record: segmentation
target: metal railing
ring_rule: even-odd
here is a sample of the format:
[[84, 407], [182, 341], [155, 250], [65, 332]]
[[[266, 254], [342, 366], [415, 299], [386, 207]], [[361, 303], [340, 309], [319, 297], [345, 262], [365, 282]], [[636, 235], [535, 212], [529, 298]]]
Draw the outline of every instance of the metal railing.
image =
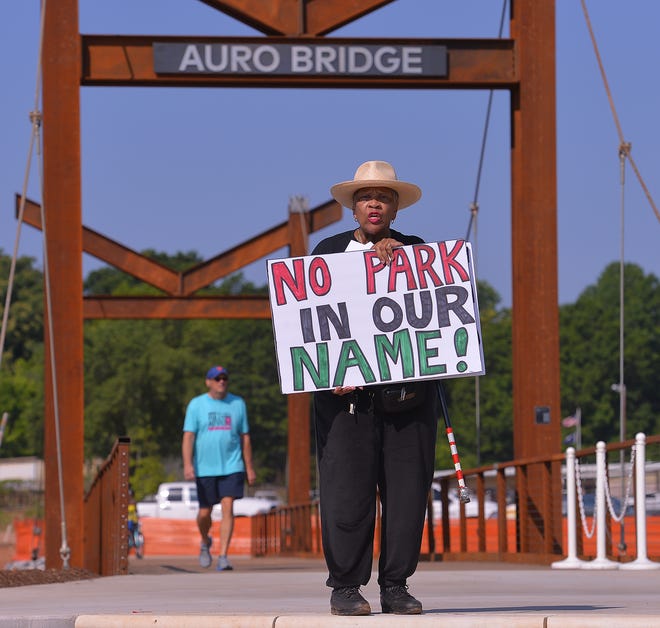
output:
[[[427, 534], [420, 558], [428, 560], [472, 560], [550, 564], [563, 554], [566, 534], [566, 520], [561, 511], [565, 454], [555, 454], [549, 456], [508, 462], [462, 471], [473, 497], [479, 506], [477, 517], [465, 517], [465, 505], [461, 505], [459, 520], [450, 520], [447, 496], [455, 473], [439, 479], [443, 503], [441, 520], [434, 526], [432, 501], [430, 496]], [[612, 520], [607, 518], [607, 532], [610, 543], [608, 554], [618, 560], [626, 561], [631, 558], [626, 552], [625, 544], [619, 543], [618, 555], [614, 555], [617, 544], [612, 528]], [[596, 547], [586, 539], [578, 520], [578, 552], [581, 557], [592, 557]], [[497, 506], [497, 517], [486, 520], [484, 505], [490, 493], [494, 493]], [[636, 443], [632, 440], [606, 445], [607, 454], [628, 450]], [[585, 463], [595, 456], [596, 446], [576, 451], [576, 458]], [[651, 558], [660, 558], [660, 539], [650, 547]], [[646, 437], [647, 445], [660, 445], [660, 435]], [[629, 534], [637, 534], [632, 515], [628, 526]], [[619, 463], [610, 462], [610, 467], [617, 468]]]
[[[427, 551], [422, 550], [421, 558], [428, 560], [456, 560], [505, 561], [544, 564], [556, 559], [561, 552], [561, 464], [565, 458], [561, 453], [546, 457], [539, 457], [496, 464], [463, 471], [465, 481], [478, 508], [476, 517], [466, 517], [466, 505], [460, 502], [459, 519], [449, 519], [449, 503], [450, 483], [456, 478], [454, 473], [438, 480], [441, 486], [442, 513], [439, 521], [434, 521], [432, 499], [430, 495], [427, 522]], [[494, 494], [497, 505], [497, 516], [486, 520], [485, 506], [490, 494]]]
[[284, 555], [317, 556], [322, 555], [319, 508], [318, 500], [308, 503], [281, 507], [271, 512], [257, 515], [251, 517], [251, 556]]
[[128, 550], [127, 515], [129, 496], [129, 451], [130, 439], [126, 437], [118, 437], [109, 456], [100, 467], [94, 480], [84, 498], [84, 568], [101, 576], [128, 574]]
[[[441, 487], [441, 515], [435, 522], [432, 493], [429, 497], [426, 527], [420, 553], [420, 560], [488, 561], [536, 564], [550, 564], [564, 553], [567, 520], [562, 514], [562, 498], [565, 454], [555, 454], [547, 456], [506, 462], [462, 471], [478, 509], [476, 517], [466, 517], [465, 503], [460, 505], [459, 518], [449, 518], [449, 497], [456, 475], [450, 474], [437, 480]], [[293, 554], [315, 556], [322, 554], [318, 502], [281, 507], [276, 512], [252, 517], [252, 556]], [[484, 505], [491, 495], [497, 504], [497, 515], [492, 518], [486, 518]], [[607, 452], [612, 453], [630, 449], [635, 440], [607, 445]], [[575, 456], [586, 462], [595, 455], [595, 446], [577, 451]], [[580, 536], [577, 550], [587, 557], [595, 550]], [[660, 559], [660, 538], [657, 543], [649, 545], [649, 557]], [[646, 445], [660, 445], [660, 435], [646, 437]], [[611, 523], [608, 519], [609, 536], [612, 540], [611, 547], [616, 547]], [[373, 552], [379, 552], [377, 533]], [[628, 560], [630, 556], [619, 556], [618, 560]]]

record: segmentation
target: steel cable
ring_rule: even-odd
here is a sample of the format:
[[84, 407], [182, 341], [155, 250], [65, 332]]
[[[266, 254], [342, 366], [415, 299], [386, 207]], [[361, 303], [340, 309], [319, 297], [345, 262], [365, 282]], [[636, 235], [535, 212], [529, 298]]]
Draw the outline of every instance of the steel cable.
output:
[[613, 118], [617, 129], [617, 133], [619, 140], [619, 151], [622, 152], [629, 161], [646, 196], [655, 214], [656, 218], [660, 221], [660, 213], [651, 195], [631, 154], [631, 144], [625, 141], [622, 129], [616, 109], [604, 67], [595, 37], [585, 0], [581, 0], [582, 7], [590, 37], [601, 75]]

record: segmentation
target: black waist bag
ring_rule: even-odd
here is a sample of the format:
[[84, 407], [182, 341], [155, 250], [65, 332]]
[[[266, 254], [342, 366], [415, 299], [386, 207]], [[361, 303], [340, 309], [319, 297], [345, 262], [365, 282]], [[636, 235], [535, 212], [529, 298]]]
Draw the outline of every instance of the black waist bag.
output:
[[392, 413], [406, 412], [422, 405], [425, 400], [428, 386], [426, 382], [420, 381], [396, 384], [380, 387], [374, 398], [374, 404], [377, 410]]

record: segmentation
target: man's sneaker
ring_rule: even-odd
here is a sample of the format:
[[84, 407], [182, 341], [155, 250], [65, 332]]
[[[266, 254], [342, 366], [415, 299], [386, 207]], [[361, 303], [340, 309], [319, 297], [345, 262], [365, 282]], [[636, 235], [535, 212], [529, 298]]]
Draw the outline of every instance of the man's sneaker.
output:
[[231, 564], [228, 560], [226, 556], [219, 556], [218, 559], [217, 567], [217, 571], [224, 571], [233, 570], [233, 566]]
[[404, 585], [394, 585], [396, 586], [381, 587], [380, 596], [381, 607], [383, 613], [389, 613], [406, 615], [411, 614], [422, 614], [422, 604], [407, 592], [408, 587]]
[[358, 586], [349, 586], [347, 587], [337, 587], [333, 589], [330, 602], [331, 610], [331, 614], [336, 615], [351, 616], [368, 615], [372, 612], [369, 604], [360, 594]]
[[212, 564], [212, 560], [210, 550], [212, 543], [212, 538], [207, 536], [207, 542], [202, 541], [200, 545], [199, 563], [202, 568], [208, 568]]

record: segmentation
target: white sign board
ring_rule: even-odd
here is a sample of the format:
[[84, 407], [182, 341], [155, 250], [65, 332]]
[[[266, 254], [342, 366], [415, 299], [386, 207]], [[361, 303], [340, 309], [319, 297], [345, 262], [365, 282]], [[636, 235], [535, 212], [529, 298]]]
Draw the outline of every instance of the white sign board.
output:
[[325, 38], [318, 40], [296, 38], [295, 42], [285, 41], [280, 37], [262, 38], [227, 38], [199, 41], [157, 41], [152, 44], [154, 71], [158, 74], [222, 74], [226, 75], [317, 76], [400, 77], [447, 77], [447, 46], [443, 45], [419, 42], [407, 44], [399, 40], [343, 40]]
[[394, 249], [391, 265], [383, 265], [372, 250], [293, 258], [268, 260], [268, 283], [281, 389], [284, 394], [352, 386], [485, 374], [476, 288], [470, 244], [462, 239], [441, 242], [411, 245]]

